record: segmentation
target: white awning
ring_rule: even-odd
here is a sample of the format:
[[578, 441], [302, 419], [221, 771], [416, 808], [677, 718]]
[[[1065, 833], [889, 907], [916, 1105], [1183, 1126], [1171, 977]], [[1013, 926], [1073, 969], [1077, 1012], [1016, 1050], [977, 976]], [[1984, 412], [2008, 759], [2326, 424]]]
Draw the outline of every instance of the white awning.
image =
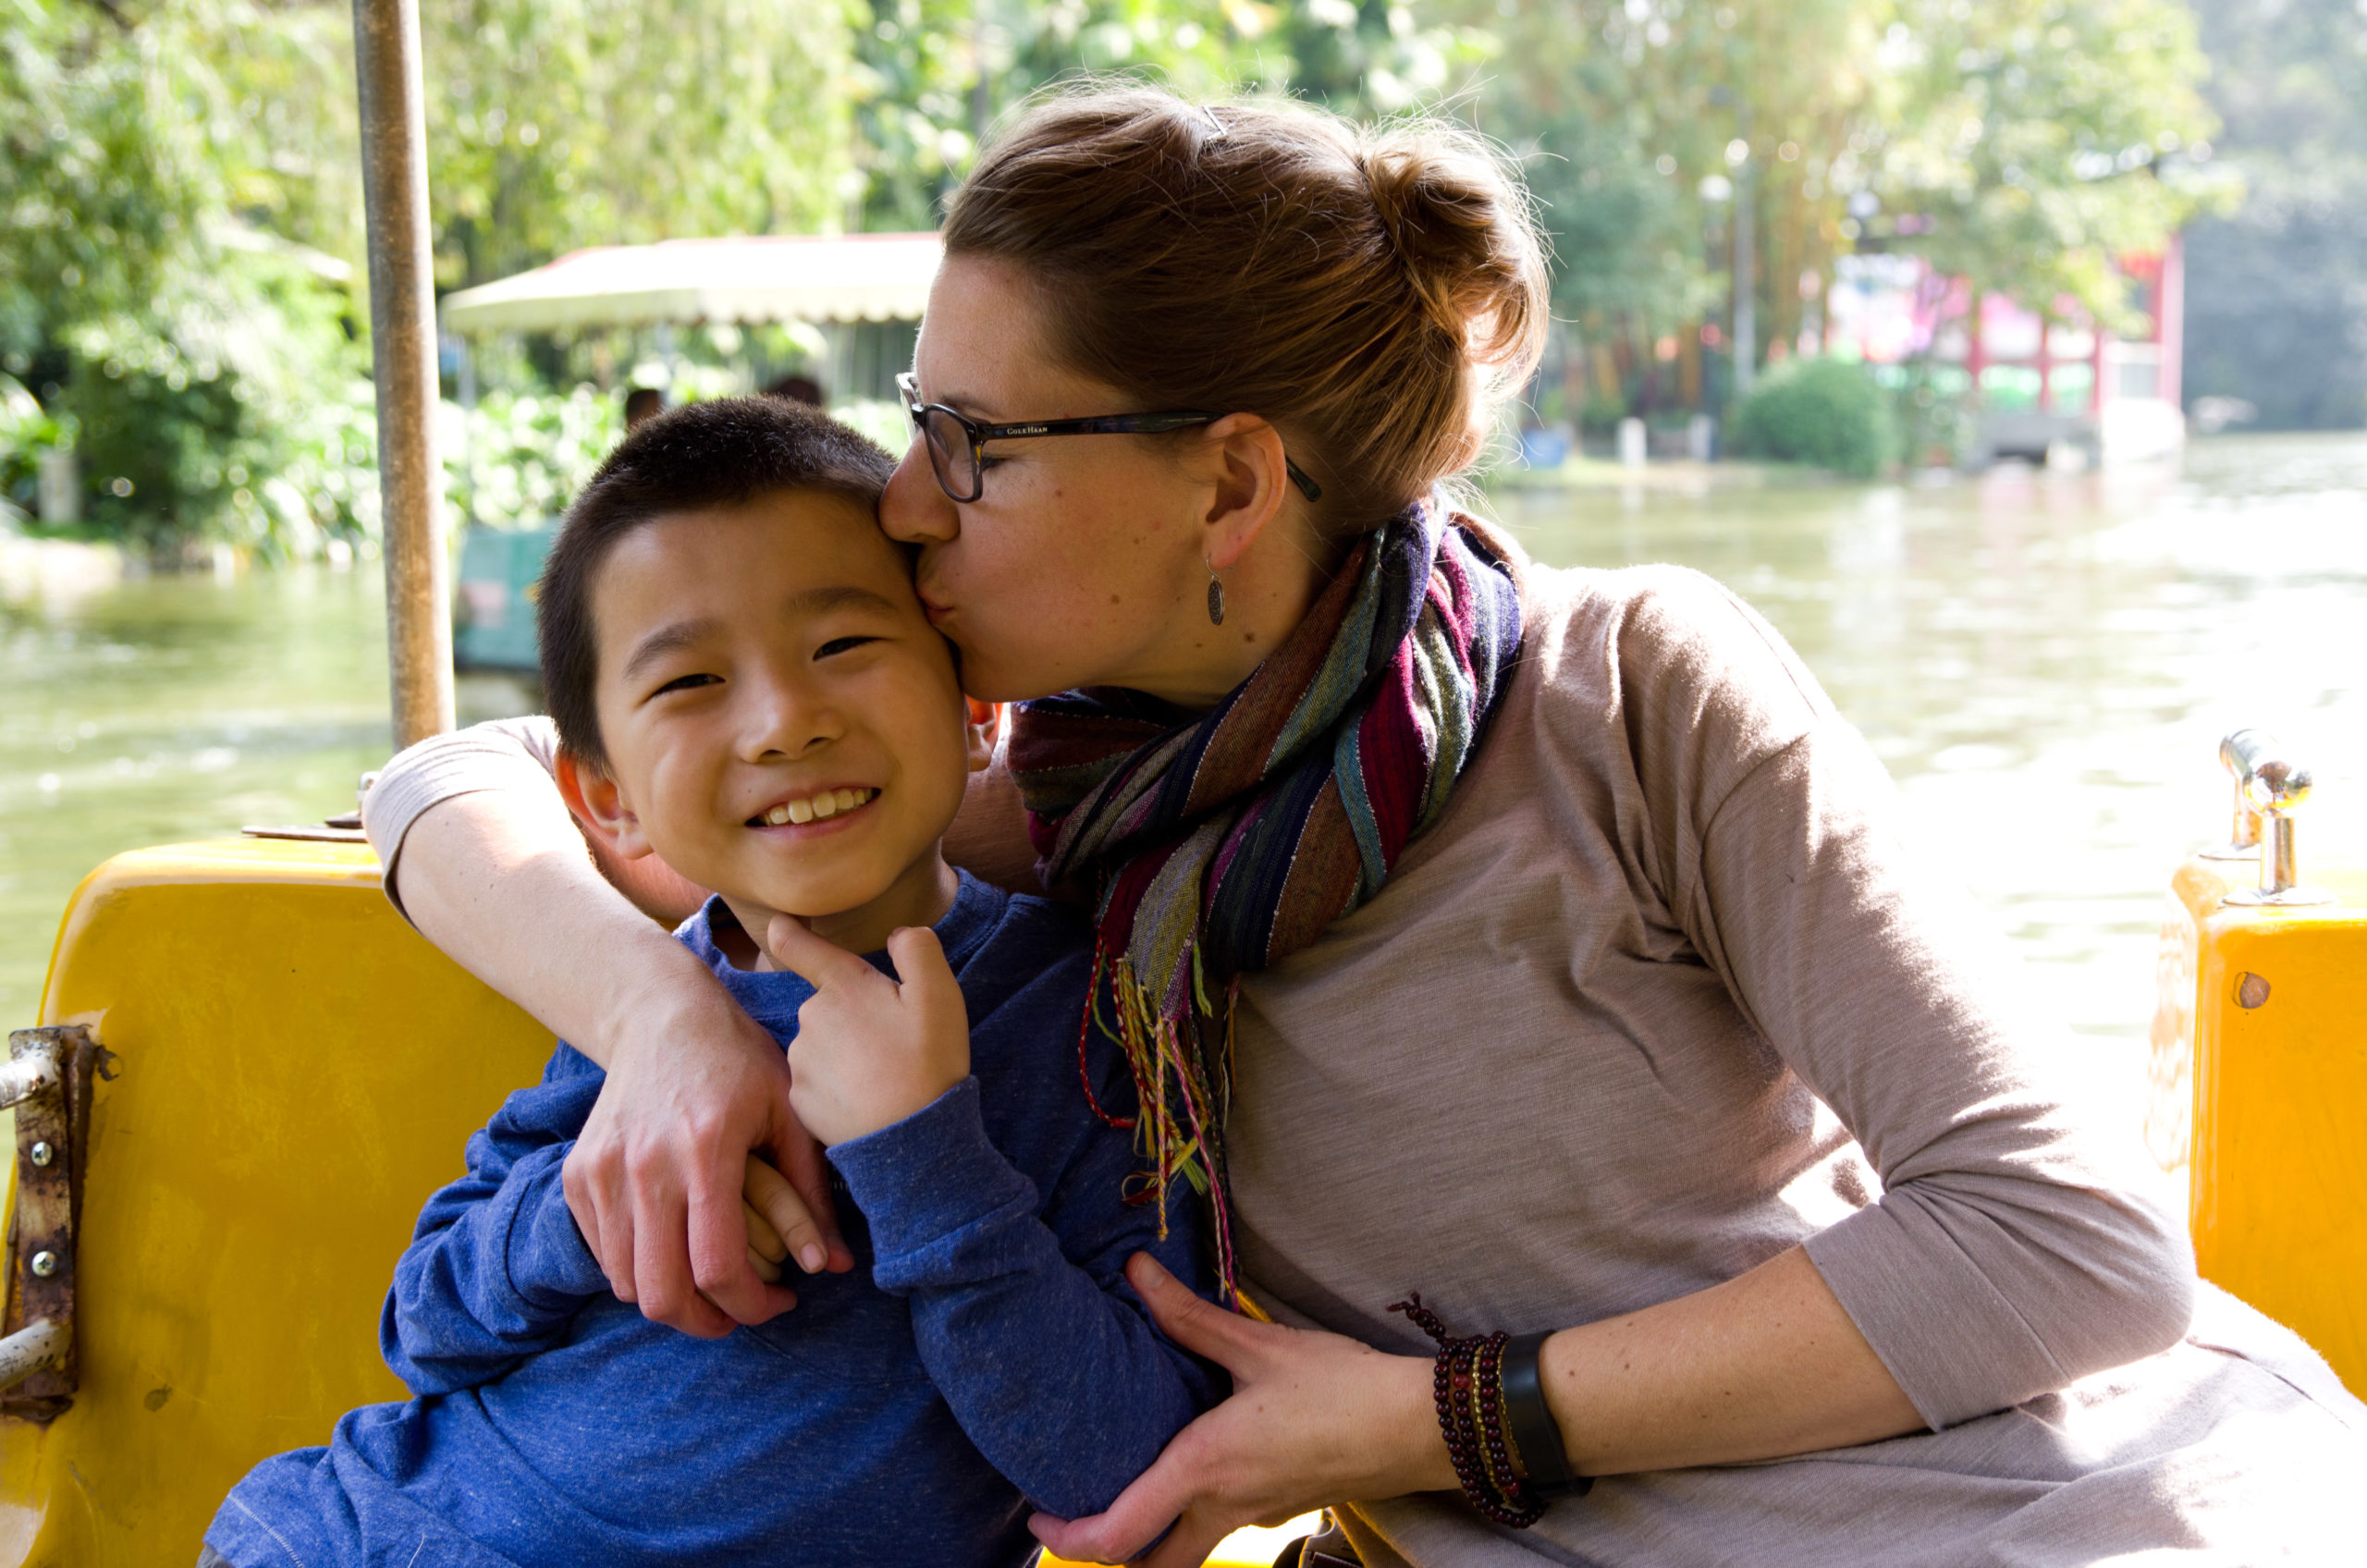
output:
[[571, 252], [538, 269], [446, 296], [439, 307], [445, 330], [461, 335], [508, 331], [541, 332], [662, 324], [918, 320], [942, 252], [934, 233], [816, 237], [749, 237], [673, 239], [643, 246], [601, 247]]

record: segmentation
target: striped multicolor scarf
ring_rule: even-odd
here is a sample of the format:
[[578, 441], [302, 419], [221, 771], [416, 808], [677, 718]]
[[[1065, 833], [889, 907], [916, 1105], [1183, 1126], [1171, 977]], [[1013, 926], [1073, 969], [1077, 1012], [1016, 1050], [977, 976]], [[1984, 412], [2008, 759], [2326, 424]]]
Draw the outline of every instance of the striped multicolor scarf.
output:
[[1300, 949], [1380, 889], [1407, 843], [1439, 817], [1506, 683], [1522, 632], [1516, 589], [1506, 566], [1469, 526], [1434, 501], [1417, 504], [1360, 543], [1298, 626], [1245, 682], [1206, 714], [1193, 715], [1137, 692], [1106, 687], [1074, 692], [1020, 704], [1010, 753], [1047, 885], [1078, 884], [1098, 891], [1098, 954], [1089, 1020], [1122, 1045], [1133, 1071], [1141, 1117], [1130, 1120], [1152, 1164], [1147, 1180], [1163, 1215], [1170, 1179], [1181, 1175], [1214, 1204], [1220, 1272], [1229, 1295], [1234, 1280], [1221, 1146], [1231, 1086], [1232, 1012], [1238, 978]]

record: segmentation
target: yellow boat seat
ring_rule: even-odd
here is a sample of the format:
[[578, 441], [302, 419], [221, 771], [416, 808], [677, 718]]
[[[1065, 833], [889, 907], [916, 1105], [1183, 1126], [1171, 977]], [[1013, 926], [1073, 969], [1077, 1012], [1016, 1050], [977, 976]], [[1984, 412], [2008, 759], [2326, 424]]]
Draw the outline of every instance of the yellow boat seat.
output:
[[92, 1103], [74, 1264], [79, 1388], [55, 1420], [0, 1419], [0, 1563], [189, 1568], [220, 1499], [248, 1468], [273, 1452], [325, 1441], [337, 1415], [359, 1403], [405, 1397], [376, 1351], [380, 1304], [423, 1201], [461, 1172], [464, 1142], [511, 1090], [538, 1077], [552, 1035], [411, 932], [380, 895], [378, 863], [362, 844], [245, 839], [147, 850], [116, 857], [86, 879], [69, 902], [42, 1003], [40, 1024], [84, 1023], [115, 1061]]

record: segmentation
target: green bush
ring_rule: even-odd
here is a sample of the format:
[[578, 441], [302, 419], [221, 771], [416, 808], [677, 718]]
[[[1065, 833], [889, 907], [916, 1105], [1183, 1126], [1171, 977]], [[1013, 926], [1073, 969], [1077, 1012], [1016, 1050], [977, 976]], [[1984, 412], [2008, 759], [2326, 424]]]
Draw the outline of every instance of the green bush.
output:
[[1894, 459], [1897, 442], [1893, 399], [1863, 363], [1829, 359], [1797, 360], [1769, 372], [1733, 414], [1728, 428], [1729, 446], [1736, 454], [1812, 464], [1856, 477], [1872, 477]]
[[439, 443], [448, 496], [457, 516], [497, 528], [532, 528], [555, 521], [623, 433], [620, 393], [601, 393], [587, 384], [563, 393], [524, 394], [497, 390], [486, 393], [472, 410], [448, 400], [442, 405]]
[[39, 466], [43, 453], [55, 448], [72, 449], [76, 433], [71, 417], [53, 414], [14, 378], [0, 373], [0, 521], [19, 519], [36, 513]]

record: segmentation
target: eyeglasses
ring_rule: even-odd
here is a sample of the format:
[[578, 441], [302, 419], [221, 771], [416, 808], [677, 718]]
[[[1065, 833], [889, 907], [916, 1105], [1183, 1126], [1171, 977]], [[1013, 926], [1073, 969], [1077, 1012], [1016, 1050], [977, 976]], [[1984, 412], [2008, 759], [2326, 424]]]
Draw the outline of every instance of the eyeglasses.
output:
[[[906, 373], [897, 376], [898, 392], [916, 431], [926, 444], [938, 482], [949, 498], [961, 503], [975, 502], [983, 495], [984, 445], [997, 439], [1098, 434], [1161, 434], [1216, 422], [1221, 415], [1198, 411], [1177, 411], [1004, 423], [981, 423], [945, 405], [922, 402], [914, 375]], [[1323, 494], [1316, 483], [1286, 457], [1287, 477], [1312, 502]]]

